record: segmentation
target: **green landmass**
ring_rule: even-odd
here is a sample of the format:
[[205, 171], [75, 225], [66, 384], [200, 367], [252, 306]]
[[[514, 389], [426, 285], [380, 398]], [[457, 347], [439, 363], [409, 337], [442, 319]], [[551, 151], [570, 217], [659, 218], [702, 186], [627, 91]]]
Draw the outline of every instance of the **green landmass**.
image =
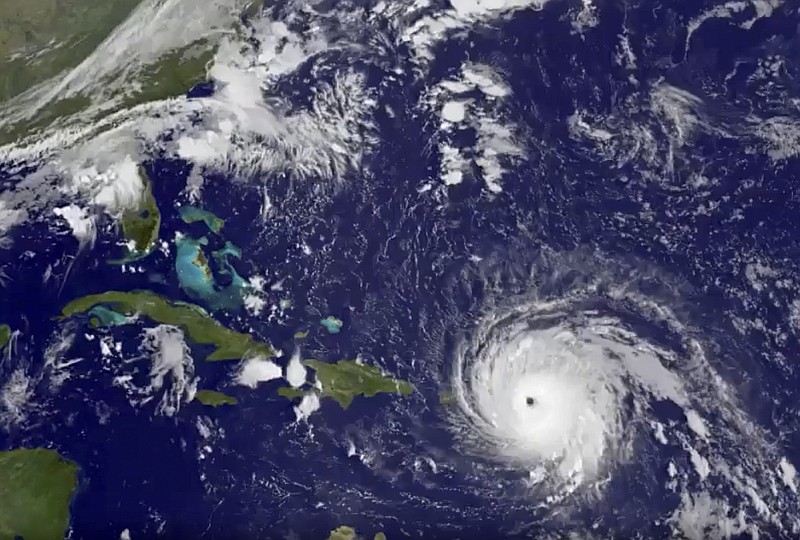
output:
[[12, 540], [19, 538], [26, 540], [63, 540], [69, 524], [69, 505], [77, 486], [77, 476], [78, 468], [75, 464], [64, 459], [55, 451], [44, 449], [18, 449], [0, 453], [0, 540]]
[[301, 398], [310, 392], [319, 392], [321, 397], [328, 397], [334, 399], [343, 409], [347, 409], [356, 396], [372, 397], [380, 393], [391, 393], [403, 395], [409, 395], [414, 390], [410, 383], [393, 379], [383, 374], [379, 368], [350, 360], [343, 360], [333, 364], [311, 359], [302, 363], [314, 370], [322, 388], [321, 393], [314, 388], [304, 389], [288, 387], [280, 387], [277, 392], [279, 396], [292, 400]]
[[184, 47], [170, 52], [160, 57], [158, 61], [147, 67], [137, 79], [137, 87], [135, 92], [128, 95], [120, 108], [129, 108], [144, 103], [174, 97], [182, 96], [197, 84], [205, 80], [207, 75], [207, 66], [212, 60], [217, 50], [217, 46], [201, 39], [194, 42]]
[[122, 263], [141, 258], [149, 254], [158, 239], [161, 221], [161, 215], [152, 191], [151, 181], [142, 167], [139, 171], [144, 183], [144, 189], [139, 203], [135, 208], [127, 209], [122, 214], [120, 222], [124, 239], [129, 243], [129, 254], [126, 258], [113, 262]]
[[439, 403], [442, 405], [446, 405], [451, 404], [456, 402], [456, 397], [452, 392], [446, 391], [442, 391], [439, 395]]
[[0, 324], [0, 349], [3, 349], [7, 345], [10, 340], [12, 332], [10, 326], [6, 324]]
[[60, 118], [66, 117], [81, 112], [90, 106], [92, 102], [89, 97], [82, 95], [74, 96], [55, 100], [39, 111], [35, 116], [16, 123], [5, 126], [0, 125], [0, 145], [14, 142], [35, 132], [47, 127]]
[[[217, 46], [210, 44], [202, 39], [187, 46], [167, 53], [157, 60], [136, 72], [136, 84], [123, 85], [126, 93], [123, 99], [113, 102], [114, 94], [108, 95], [99, 103], [113, 103], [114, 107], [98, 109], [93, 115], [84, 115], [82, 120], [91, 122], [120, 111], [144, 103], [185, 95], [192, 87], [206, 79], [207, 65], [213, 58]], [[73, 96], [55, 100], [42, 108], [30, 117], [15, 123], [0, 127], [0, 145], [16, 141], [54, 124], [57, 121], [85, 111], [93, 104], [93, 95], [78, 94]], [[112, 79], [120, 74], [112, 74]]]
[[102, 2], [91, 0], [1, 0], [0, 5], [0, 102], [6, 101], [35, 85], [79, 64], [128, 16], [142, 0], [109, 0]]
[[347, 526], [341, 526], [331, 531], [331, 532], [327, 540], [356, 540], [356, 532], [354, 528]]
[[350, 360], [342, 360], [333, 364], [327, 363], [317, 360], [305, 360], [304, 364], [316, 372], [317, 379], [322, 385], [321, 396], [333, 398], [343, 409], [347, 409], [356, 396], [372, 397], [380, 393], [391, 393], [403, 395], [411, 395], [413, 388], [410, 383], [393, 379], [384, 375], [379, 368]]
[[215, 407], [226, 405], [237, 405], [238, 400], [221, 392], [210, 390], [198, 390], [195, 395], [195, 399], [204, 405]]
[[208, 263], [208, 259], [205, 254], [202, 250], [198, 249], [195, 259], [191, 262], [200, 269], [206, 276], [209, 281], [213, 281], [213, 274]]
[[[355, 540], [360, 538], [355, 529], [348, 526], [341, 526], [331, 531], [327, 540]], [[386, 536], [383, 532], [379, 532], [374, 535], [373, 540], [387, 540]]]
[[307, 338], [307, 337], [309, 333], [308, 331], [299, 331], [294, 334], [294, 339], [298, 339], [298, 340]]
[[[0, 145], [16, 142], [51, 127], [63, 127], [93, 123], [115, 113], [146, 103], [182, 96], [198, 83], [207, 79], [207, 68], [216, 53], [222, 32], [210, 37], [200, 38], [182, 47], [166, 51], [142, 65], [123, 62], [115, 69], [101, 76], [79, 91], [61, 89], [48, 103], [38, 105], [38, 109], [25, 107], [26, 92], [36, 87], [56, 89], [60, 81], [89, 57], [133, 11], [144, 0], [109, 0], [103, 3], [86, 0], [0, 0]], [[240, 0], [237, 4], [246, 19], [260, 10], [262, 3]], [[25, 109], [26, 114], [10, 117], [3, 114], [5, 105]], [[96, 136], [115, 125], [98, 126], [90, 136]], [[244, 34], [241, 23], [234, 22], [229, 30]]]
[[301, 398], [307, 393], [304, 390], [290, 387], [280, 387], [277, 392], [279, 396], [292, 400], [293, 399]]
[[223, 326], [215, 320], [200, 306], [183, 302], [169, 300], [151, 291], [140, 290], [131, 292], [119, 291], [110, 291], [78, 298], [70, 302], [62, 308], [62, 318], [66, 318], [79, 314], [86, 313], [96, 306], [105, 306], [114, 311], [129, 316], [137, 314], [159, 323], [178, 326], [197, 344], [214, 346], [213, 352], [206, 357], [206, 361], [233, 360], [257, 356], [270, 357], [275, 354], [270, 345], [255, 340], [251, 335], [237, 332]]

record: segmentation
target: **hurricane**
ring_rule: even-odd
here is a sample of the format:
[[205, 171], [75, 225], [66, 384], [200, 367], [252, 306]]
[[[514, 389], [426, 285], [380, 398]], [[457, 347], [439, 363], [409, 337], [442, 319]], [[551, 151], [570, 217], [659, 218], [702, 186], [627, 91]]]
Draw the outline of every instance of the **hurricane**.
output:
[[0, 107], [0, 539], [148, 538], [353, 540], [444, 539], [800, 539], [800, 221], [800, 2], [785, 0], [642, 1], [544, 0], [112, 0], [0, 1]]
[[[754, 533], [763, 528], [791, 532], [799, 525], [788, 516], [798, 497], [781, 478], [781, 456], [770, 434], [761, 428], [740, 398], [746, 385], [740, 370], [752, 362], [752, 351], [736, 341], [722, 314], [703, 307], [703, 299], [688, 286], [640, 262], [579, 253], [558, 254], [551, 252], [522, 268], [494, 267], [477, 271], [487, 294], [478, 319], [465, 327], [453, 349], [449, 378], [454, 402], [447, 423], [465, 456], [490, 464], [481, 474], [485, 483], [493, 474], [500, 478], [513, 471], [530, 506], [562, 520], [603, 499], [612, 487], [631, 482], [650, 484], [649, 498], [667, 501], [660, 516], [651, 500], [649, 511], [654, 523], [672, 524], [685, 535], [695, 531], [710, 537]], [[635, 478], [630, 471], [641, 472], [641, 462], [650, 464], [649, 479]]]

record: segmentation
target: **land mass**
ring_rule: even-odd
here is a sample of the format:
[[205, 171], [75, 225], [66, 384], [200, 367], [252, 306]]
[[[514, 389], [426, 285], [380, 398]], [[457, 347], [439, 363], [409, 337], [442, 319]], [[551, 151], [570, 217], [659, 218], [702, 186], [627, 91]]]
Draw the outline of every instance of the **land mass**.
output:
[[195, 399], [204, 405], [215, 407], [226, 405], [235, 405], [239, 403], [237, 399], [220, 392], [212, 390], [198, 390], [195, 395]]
[[[380, 393], [390, 393], [402, 395], [410, 395], [414, 389], [409, 382], [394, 379], [384, 374], [378, 367], [351, 360], [344, 360], [334, 363], [328, 363], [317, 360], [305, 360], [303, 363], [315, 371], [317, 379], [322, 386], [321, 397], [328, 397], [334, 399], [343, 409], [347, 409], [356, 396], [372, 397]], [[290, 399], [296, 397], [299, 390], [291, 388], [279, 389], [279, 394]]]
[[0, 103], [23, 92], [32, 86], [77, 65], [132, 12], [142, 0], [110, 0], [103, 2], [88, 0], [3, 0], [0, 4]]
[[[327, 540], [355, 540], [362, 538], [353, 527], [346, 526], [340, 526], [330, 532]], [[387, 538], [383, 532], [379, 532], [374, 535], [373, 540], [386, 540]]]
[[449, 405], [457, 402], [457, 398], [452, 392], [448, 391], [441, 391], [439, 394], [439, 401], [440, 405]]
[[299, 388], [287, 387], [280, 387], [277, 392], [279, 396], [286, 398], [291, 400], [301, 398], [308, 392]]
[[140, 259], [150, 254], [159, 236], [161, 221], [161, 215], [152, 191], [152, 182], [144, 169], [140, 167], [139, 172], [144, 184], [144, 189], [136, 206], [125, 210], [120, 218], [120, 223], [123, 236], [128, 246], [128, 254], [122, 259], [110, 261], [110, 264], [122, 264]]
[[19, 449], [0, 453], [0, 540], [13, 540], [20, 538], [27, 540], [63, 540], [69, 524], [69, 505], [77, 486], [78, 465], [64, 459], [55, 451], [44, 449]]
[[237, 360], [248, 357], [270, 357], [274, 355], [272, 347], [268, 344], [257, 341], [251, 335], [237, 332], [223, 326], [212, 318], [204, 309], [196, 305], [167, 299], [147, 290], [129, 291], [110, 291], [78, 298], [70, 302], [62, 308], [62, 319], [86, 313], [96, 306], [102, 306], [127, 316], [140, 315], [157, 323], [174, 325], [180, 328], [197, 344], [214, 346], [213, 352], [206, 357], [206, 361]]
[[10, 340], [12, 332], [10, 326], [6, 324], [0, 324], [0, 349], [3, 349], [7, 345]]

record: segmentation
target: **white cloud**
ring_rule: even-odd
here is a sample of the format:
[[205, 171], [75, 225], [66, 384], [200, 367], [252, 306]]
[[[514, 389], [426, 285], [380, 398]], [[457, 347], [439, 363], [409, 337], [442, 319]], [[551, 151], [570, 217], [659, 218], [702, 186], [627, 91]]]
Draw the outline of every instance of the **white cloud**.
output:
[[[440, 155], [440, 180], [447, 186], [459, 184], [476, 168], [488, 191], [498, 193], [502, 191], [502, 178], [510, 172], [510, 167], [525, 158], [525, 151], [521, 144], [518, 129], [507, 117], [502, 100], [511, 93], [500, 75], [488, 65], [468, 63], [461, 66], [458, 76], [442, 81], [432, 88], [424, 99], [428, 108], [441, 116], [439, 149]], [[474, 132], [476, 143], [470, 147], [465, 145], [452, 134], [470, 130]]]
[[297, 421], [306, 419], [314, 412], [320, 408], [320, 401], [318, 395], [312, 392], [304, 395], [299, 405], [295, 406], [294, 409]]
[[798, 493], [797, 480], [797, 471], [793, 464], [787, 461], [785, 457], [780, 460], [779, 466], [781, 479], [788, 488], [794, 493]]
[[477, 25], [486, 24], [522, 9], [541, 9], [549, 0], [450, 0], [450, 7], [439, 11], [432, 9], [428, 0], [418, 0], [410, 5], [403, 3], [393, 4], [389, 7], [381, 10], [382, 14], [403, 22], [401, 33], [401, 40], [409, 45], [414, 53], [414, 60], [423, 65], [433, 59], [433, 49], [437, 44], [456, 32]]
[[259, 383], [268, 381], [282, 377], [282, 369], [275, 362], [261, 358], [252, 358], [244, 362], [236, 378], [237, 385], [238, 384], [252, 388], [256, 388]]
[[60, 207], [54, 209], [54, 214], [64, 219], [70, 227], [74, 236], [81, 245], [87, 244], [89, 245], [93, 244], [96, 237], [96, 228], [94, 216], [88, 214], [86, 209], [73, 204], [71, 205]]
[[285, 377], [288, 383], [294, 388], [298, 388], [306, 382], [307, 371], [301, 360], [300, 351], [298, 350], [292, 357], [289, 362], [286, 369], [286, 375]]

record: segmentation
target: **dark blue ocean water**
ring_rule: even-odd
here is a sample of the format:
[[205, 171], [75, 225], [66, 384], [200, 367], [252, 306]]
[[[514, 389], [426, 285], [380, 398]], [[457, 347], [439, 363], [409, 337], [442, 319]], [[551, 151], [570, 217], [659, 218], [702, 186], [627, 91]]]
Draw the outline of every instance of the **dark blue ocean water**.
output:
[[[72, 509], [72, 539], [114, 537], [128, 528], [133, 538], [262, 538], [296, 533], [298, 538], [323, 538], [333, 527], [347, 523], [370, 535], [382, 529], [389, 536], [473, 538], [495, 534], [535, 534], [537, 512], [510, 493], [507, 501], [492, 499], [453, 469], [437, 477], [415, 473], [408, 460], [431, 446], [430, 436], [440, 450], [453, 447], [436, 406], [448, 349], [460, 327], [442, 331], [443, 321], [466, 323], [490, 293], [486, 281], [468, 271], [473, 254], [493, 261], [511, 276], [544, 247], [558, 252], [579, 249], [650, 264], [686, 283], [702, 316], [723, 320], [727, 312], [762, 320], [766, 328], [783, 327], [791, 290], [772, 289], [743, 298], [729, 291], [749, 289], [742, 263], [763, 260], [780, 261], [784, 275], [799, 277], [798, 158], [776, 163], [736, 138], [704, 133], [658, 182], [634, 180], [653, 164], [633, 160], [621, 165], [603, 159], [568, 136], [567, 118], [578, 110], [602, 118], [638, 102], [658, 78], [706, 98], [709, 115], [733, 124], [749, 112], [776, 109], [798, 93], [800, 62], [787, 66], [776, 98], [755, 94], [742, 77], [724, 78], [735, 65], [744, 71], [765, 55], [798, 53], [798, 13], [789, 3], [748, 30], [717, 20], [696, 31], [686, 51], [686, 24], [701, 9], [689, 1], [662, 4], [598, 2], [600, 24], [577, 35], [564, 18], [578, 3], [551, 3], [541, 12], [520, 12], [504, 23], [443, 43], [424, 83], [409, 75], [394, 82], [379, 97], [397, 116], [378, 113], [382, 145], [369, 159], [369, 176], [353, 172], [334, 185], [314, 185], [287, 177], [244, 179], [208, 177], [201, 204], [225, 220], [224, 237], [243, 249], [243, 260], [233, 263], [244, 277], [258, 271], [284, 288], [270, 300], [290, 299], [293, 307], [285, 321], [220, 315], [223, 323], [247, 330], [291, 354], [296, 331], [313, 328], [303, 355], [331, 360], [361, 356], [414, 383], [418, 392], [407, 403], [418, 415], [407, 419], [396, 413], [392, 395], [356, 400], [346, 412], [326, 401], [309, 426], [295, 423], [291, 403], [276, 396], [277, 380], [253, 389], [224, 387], [241, 405], [211, 410], [189, 403], [174, 417], [154, 416], [152, 405], [134, 409], [99, 367], [97, 345], [79, 336], [66, 358], [87, 358], [76, 370], [87, 375], [65, 382], [57, 395], [49, 395], [46, 380], [37, 391], [46, 407], [31, 412], [29, 422], [0, 434], [0, 447], [52, 446], [81, 465], [81, 484]], [[178, 286], [171, 259], [156, 251], [141, 263], [148, 273], [126, 274], [104, 262], [120, 252], [107, 228], [94, 249], [81, 251], [70, 235], [39, 222], [13, 230], [14, 247], [0, 255], [12, 283], [0, 291], [3, 320], [24, 332], [14, 356], [0, 367], [0, 382], [19, 366], [36, 374], [46, 350], [65, 323], [53, 319], [71, 298], [103, 290], [149, 288], [173, 298], [188, 300]], [[466, 181], [438, 200], [418, 190], [439, 168], [427, 142], [436, 136], [433, 124], [413, 108], [425, 86], [454, 73], [466, 58], [499, 66], [510, 77], [510, 115], [530, 131], [529, 159], [503, 181], [503, 193], [489, 197], [478, 182]], [[776, 368], [758, 350], [794, 358], [800, 350], [794, 334], [777, 344], [766, 335], [749, 334], [718, 353], [733, 379], [743, 370], [757, 383], [741, 389], [753, 415], [785, 449], [788, 458], [800, 463], [800, 431], [783, 429], [798, 403], [796, 371]], [[617, 480], [624, 486], [641, 476], [640, 493], [612, 492], [607, 501], [575, 518], [588, 525], [603, 515], [601, 532], [624, 534], [652, 526], [652, 515], [675, 502], [657, 491], [665, 471], [651, 472], [658, 459], [645, 457]], [[190, 167], [161, 157], [145, 164], [163, 217], [162, 239], [191, 228], [181, 222], [171, 202], [179, 200]], [[200, 463], [196, 421], [205, 416], [226, 435], [208, 443], [214, 451]], [[232, 364], [197, 362], [198, 374], [210, 388], [230, 380]], [[638, 60], [635, 68], [623, 69], [612, 60], [623, 26]], [[368, 467], [346, 453], [349, 440], [378, 449], [378, 467]], [[331, 313], [345, 322], [341, 334], [328, 336], [316, 323]], [[648, 501], [648, 508], [617, 517], [610, 511], [633, 499]], [[268, 221], [260, 219], [261, 185], [278, 209]], [[690, 173], [699, 171], [716, 181], [701, 191], [690, 186]], [[133, 343], [139, 329], [120, 328], [113, 333]], [[155, 271], [166, 276], [166, 284], [153, 284], [147, 277]], [[98, 405], [112, 413], [106, 424], [98, 421]], [[305, 242], [312, 250], [310, 257], [297, 247]], [[54, 276], [42, 283], [48, 266]]]

